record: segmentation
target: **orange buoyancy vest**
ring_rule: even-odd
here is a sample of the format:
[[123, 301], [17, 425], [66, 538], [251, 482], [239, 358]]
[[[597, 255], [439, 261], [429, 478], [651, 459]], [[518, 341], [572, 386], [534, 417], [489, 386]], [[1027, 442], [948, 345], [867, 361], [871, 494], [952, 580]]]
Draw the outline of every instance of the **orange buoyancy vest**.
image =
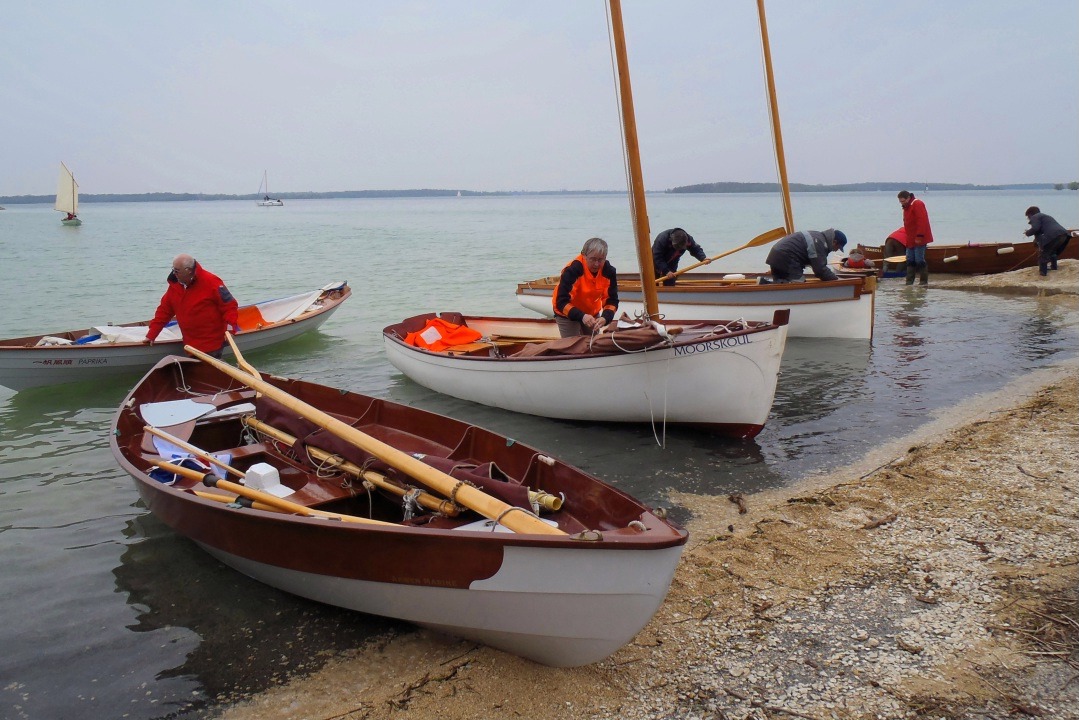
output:
[[589, 271], [587, 262], [583, 255], [578, 255], [575, 259], [566, 265], [562, 272], [563, 276], [574, 262], [578, 262], [582, 268], [583, 272], [575, 281], [569, 293], [569, 303], [560, 311], [558, 305], [559, 293], [561, 282], [556, 286], [552, 295], [552, 304], [555, 314], [569, 318], [570, 308], [578, 308], [582, 313], [597, 316], [605, 309], [617, 310], [615, 306], [604, 303], [609, 299], [610, 289], [610, 279], [603, 274], [604, 267], [600, 266], [600, 271], [593, 276]]
[[464, 325], [457, 325], [438, 318], [431, 318], [421, 330], [406, 334], [404, 340], [406, 344], [438, 352], [454, 346], [474, 342], [482, 337], [481, 333]]

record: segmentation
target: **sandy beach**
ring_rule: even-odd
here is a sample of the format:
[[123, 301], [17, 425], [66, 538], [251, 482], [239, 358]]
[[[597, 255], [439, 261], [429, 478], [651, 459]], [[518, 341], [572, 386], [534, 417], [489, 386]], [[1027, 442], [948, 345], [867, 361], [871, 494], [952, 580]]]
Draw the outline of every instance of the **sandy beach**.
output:
[[[634, 641], [600, 664], [574, 669], [551, 669], [481, 646], [416, 629], [330, 660], [321, 670], [230, 706], [218, 718], [402, 718], [720, 718], [1079, 718], [1079, 393], [1079, 363], [1072, 361], [1023, 377], [997, 393], [973, 398], [943, 414], [910, 436], [880, 446], [852, 432], [851, 442], [864, 442], [868, 451], [858, 464], [775, 491], [746, 496], [674, 496], [670, 502], [694, 509], [690, 539], [664, 606]], [[1079, 261], [1066, 261], [1046, 280], [1034, 268], [982, 278], [930, 278], [930, 286], [966, 291], [1037, 293], [1071, 313], [1079, 309]]]

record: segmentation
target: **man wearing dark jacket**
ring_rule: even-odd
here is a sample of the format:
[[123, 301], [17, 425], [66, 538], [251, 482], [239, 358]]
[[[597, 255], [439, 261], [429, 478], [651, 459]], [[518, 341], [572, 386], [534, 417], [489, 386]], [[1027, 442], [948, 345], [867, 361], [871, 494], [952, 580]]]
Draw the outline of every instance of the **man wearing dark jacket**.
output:
[[800, 231], [786, 236], [777, 241], [768, 254], [766, 262], [770, 267], [774, 280], [781, 283], [790, 282], [804, 282], [804, 270], [806, 266], [812, 267], [815, 276], [822, 280], [835, 280], [837, 276], [828, 264], [828, 253], [843, 250], [847, 241], [845, 234], [838, 230], [830, 228], [824, 231]]
[[239, 332], [238, 319], [238, 304], [221, 279], [204, 268], [190, 255], [182, 254], [174, 258], [171, 272], [167, 279], [168, 287], [148, 328], [146, 342], [152, 344], [166, 324], [175, 317], [185, 344], [216, 357], [220, 357], [225, 343], [225, 332], [230, 327], [234, 334]]
[[1052, 217], [1041, 212], [1037, 206], [1030, 206], [1025, 213], [1031, 227], [1023, 233], [1027, 236], [1033, 236], [1035, 242], [1039, 249], [1039, 272], [1041, 276], [1046, 276], [1049, 269], [1058, 270], [1058, 257], [1064, 250], [1067, 245], [1069, 238], [1068, 232]]
[[674, 228], [663, 231], [657, 235], [652, 246], [652, 252], [655, 276], [657, 280], [663, 280], [664, 286], [674, 286], [676, 281], [676, 272], [680, 259], [684, 253], [688, 252], [699, 261], [708, 262], [704, 251], [684, 229]]

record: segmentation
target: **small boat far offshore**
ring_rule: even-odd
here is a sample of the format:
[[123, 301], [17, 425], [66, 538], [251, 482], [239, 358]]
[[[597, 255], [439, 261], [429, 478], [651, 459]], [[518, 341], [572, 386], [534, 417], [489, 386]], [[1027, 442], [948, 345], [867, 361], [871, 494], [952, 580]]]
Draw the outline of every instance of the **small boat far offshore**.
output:
[[62, 161], [60, 167], [56, 197], [54, 205], [54, 210], [66, 213], [61, 221], [64, 226], [78, 226], [83, 223], [78, 217], [79, 187], [72, 173]]
[[264, 175], [258, 191], [262, 197], [257, 200], [257, 205], [261, 207], [276, 207], [283, 206], [283, 200], [276, 198], [270, 197], [268, 186], [267, 171], [264, 171]]

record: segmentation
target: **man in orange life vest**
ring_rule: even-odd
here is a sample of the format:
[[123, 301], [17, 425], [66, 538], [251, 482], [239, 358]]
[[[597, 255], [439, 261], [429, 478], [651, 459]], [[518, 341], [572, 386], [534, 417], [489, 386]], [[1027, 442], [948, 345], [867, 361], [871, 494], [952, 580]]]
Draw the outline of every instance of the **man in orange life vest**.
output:
[[182, 254], [173, 259], [171, 274], [167, 277], [168, 287], [149, 326], [145, 342], [151, 345], [167, 323], [175, 317], [185, 344], [220, 359], [225, 342], [225, 330], [231, 328], [234, 334], [239, 333], [238, 318], [238, 304], [221, 279], [204, 268], [190, 255]]
[[616, 269], [606, 261], [608, 246], [604, 240], [594, 237], [585, 242], [580, 254], [564, 267], [552, 297], [555, 318], [561, 337], [591, 334], [613, 321], [618, 305]]

